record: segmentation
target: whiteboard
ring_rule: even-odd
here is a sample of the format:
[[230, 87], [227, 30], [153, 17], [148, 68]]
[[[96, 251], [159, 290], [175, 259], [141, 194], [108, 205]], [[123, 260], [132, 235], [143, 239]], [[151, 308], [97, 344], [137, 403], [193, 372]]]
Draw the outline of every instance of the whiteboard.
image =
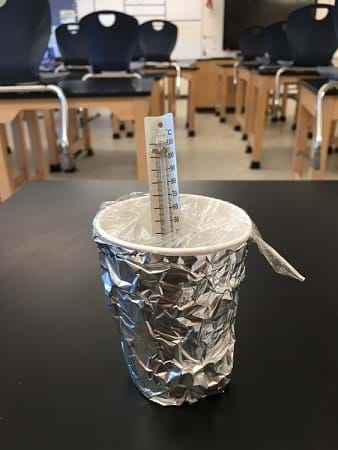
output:
[[144, 5], [140, 6], [126, 6], [126, 13], [137, 17], [138, 16], [149, 16], [160, 17], [158, 16], [164, 17], [165, 15], [165, 6], [153, 6]]
[[190, 21], [197, 20], [201, 20], [202, 16], [202, 4], [201, 0], [167, 0], [167, 19], [172, 21], [179, 20], [185, 20]]
[[130, 5], [134, 6], [143, 5], [149, 6], [154, 5], [158, 5], [165, 6], [166, 0], [124, 0], [124, 2], [126, 6]]
[[[96, 10], [112, 10], [124, 12], [124, 1], [122, 0], [95, 0]], [[80, 0], [80, 2], [81, 4], [81, 0]]]
[[92, 12], [95, 10], [94, 4], [94, 0], [78, 0], [77, 2], [77, 6], [78, 18], [79, 20], [83, 17]]
[[172, 59], [186, 59], [196, 59], [200, 58], [202, 52], [201, 39], [201, 22], [197, 21], [190, 22], [175, 22], [179, 29], [177, 44], [172, 56]]

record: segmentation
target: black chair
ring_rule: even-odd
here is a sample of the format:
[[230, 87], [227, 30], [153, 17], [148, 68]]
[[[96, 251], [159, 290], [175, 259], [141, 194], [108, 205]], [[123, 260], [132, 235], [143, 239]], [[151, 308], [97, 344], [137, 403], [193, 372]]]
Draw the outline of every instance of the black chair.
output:
[[270, 62], [264, 58], [266, 51], [264, 37], [264, 28], [259, 26], [254, 26], [243, 29], [240, 33], [239, 38], [239, 44], [241, 53], [234, 64], [233, 82], [236, 86], [238, 82], [238, 70], [240, 66], [244, 67], [249, 67], [256, 66], [262, 64], [267, 64]]
[[75, 23], [71, 23], [69, 24], [65, 24], [58, 27], [55, 32], [58, 46], [64, 62], [65, 67], [71, 69], [74, 67], [78, 68], [82, 66], [88, 66], [88, 60], [85, 46], [82, 39], [79, 24]]
[[176, 71], [176, 95], [180, 96], [181, 80], [181, 67], [177, 62], [173, 62], [171, 59], [172, 54], [176, 46], [178, 37], [178, 29], [176, 25], [171, 22], [163, 20], [152, 20], [144, 23], [140, 26], [140, 46], [143, 52], [145, 60], [145, 65], [153, 67], [173, 67]]
[[[293, 65], [280, 68], [276, 74], [275, 85], [274, 112], [275, 118], [278, 113], [280, 105], [280, 80], [284, 72], [307, 73], [318, 73], [317, 66], [323, 66], [330, 67], [332, 62], [333, 55], [337, 48], [337, 40], [334, 27], [333, 12], [334, 8], [332, 5], [320, 4], [316, 4], [303, 7], [289, 14], [287, 21], [287, 37], [292, 56]], [[326, 17], [319, 19], [317, 18], [317, 14], [322, 11], [326, 12]]]
[[135, 51], [137, 47], [139, 36], [139, 26], [137, 20], [132, 16], [116, 11], [98, 11], [85, 16], [80, 22], [81, 36], [85, 45], [90, 65], [94, 74], [99, 74], [103, 72], [129, 72], [130, 68], [130, 64], [133, 59]]
[[170, 62], [172, 53], [174, 50], [177, 42], [178, 34], [178, 29], [176, 25], [168, 21], [160, 20], [154, 20], [143, 23], [140, 27], [140, 46], [147, 62]]
[[61, 146], [62, 152], [60, 160], [64, 171], [71, 172], [76, 169], [69, 152], [67, 130], [68, 112], [67, 101], [62, 90], [58, 86], [49, 84], [45, 85], [41, 83], [39, 75], [39, 68], [44, 53], [47, 47], [51, 28], [51, 14], [48, 0], [35, 0], [31, 2], [24, 0], [7, 0], [0, 8], [0, 93], [51, 92], [58, 97], [61, 105]]
[[264, 27], [255, 26], [244, 29], [240, 32], [239, 39], [239, 44], [241, 52], [241, 62], [245, 62], [252, 61], [256, 62], [256, 58], [264, 56], [266, 50], [264, 36]]
[[263, 32], [264, 49], [268, 57], [269, 65], [280, 65], [282, 61], [292, 61], [292, 55], [290, 47], [288, 43], [287, 34], [286, 30], [287, 26], [286, 22], [281, 22], [275, 23], [266, 27]]

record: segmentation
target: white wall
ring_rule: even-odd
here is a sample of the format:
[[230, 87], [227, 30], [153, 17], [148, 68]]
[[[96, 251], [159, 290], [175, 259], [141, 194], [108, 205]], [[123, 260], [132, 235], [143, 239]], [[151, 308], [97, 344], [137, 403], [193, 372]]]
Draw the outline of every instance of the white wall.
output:
[[135, 16], [141, 22], [157, 18], [170, 20], [176, 24], [179, 28], [179, 37], [177, 46], [173, 55], [174, 59], [191, 59], [214, 56], [222, 56], [224, 53], [222, 49], [223, 35], [224, 0], [214, 0], [214, 9], [211, 10], [206, 7], [206, 0], [77, 0], [78, 14], [80, 18], [92, 11], [106, 9], [122, 11]]

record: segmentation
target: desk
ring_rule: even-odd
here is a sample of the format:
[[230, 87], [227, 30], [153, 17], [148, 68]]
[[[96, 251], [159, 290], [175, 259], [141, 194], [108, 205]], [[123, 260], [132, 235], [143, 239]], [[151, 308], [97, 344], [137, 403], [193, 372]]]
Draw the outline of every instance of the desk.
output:
[[[98, 80], [89, 80], [85, 83], [77, 80], [67, 80], [60, 82], [59, 86], [63, 89], [68, 101], [69, 110], [96, 108], [108, 108], [122, 120], [129, 121], [135, 120], [137, 163], [137, 177], [144, 180], [147, 175], [147, 169], [144, 130], [144, 117], [149, 114], [153, 87], [157, 85], [150, 79], [136, 80], [124, 79], [102, 79]], [[39, 155], [39, 162], [43, 157], [43, 149], [39, 137], [36, 113], [36, 109], [47, 110], [58, 109], [59, 104], [55, 98], [45, 94], [40, 95], [24, 94], [9, 94], [0, 96], [0, 125], [14, 121], [23, 110], [30, 116], [31, 128], [36, 130], [34, 151]], [[9, 168], [7, 149], [0, 135], [0, 152], [4, 163], [0, 167], [0, 177], [5, 177], [0, 187], [3, 186], [0, 195], [3, 200], [13, 193], [15, 188]], [[22, 121], [18, 121], [17, 125], [23, 154], [27, 153], [24, 145]], [[28, 165], [24, 157], [24, 165]]]
[[[304, 284], [276, 275], [254, 247], [250, 248], [247, 264], [247, 277], [241, 289], [236, 329], [237, 333], [235, 364], [232, 381], [224, 395], [203, 400], [195, 406], [166, 409], [146, 401], [131, 383], [111, 316], [104, 299], [96, 249], [91, 239], [91, 222], [101, 203], [133, 191], [145, 190], [146, 186], [138, 182], [52, 181], [28, 183], [7, 202], [0, 206], [0, 348], [1, 360], [0, 383], [0, 443], [3, 450], [156, 450], [219, 449], [248, 450], [337, 450], [338, 434], [338, 328], [337, 275], [336, 262], [338, 251], [338, 210], [335, 206], [338, 195], [338, 182], [195, 182], [182, 184], [182, 192], [211, 195], [234, 202], [246, 209], [267, 239], [308, 278]], [[325, 233], [318, 234], [325, 223]]]
[[[188, 137], [194, 137], [196, 133], [196, 124], [195, 119], [196, 105], [197, 85], [198, 67], [193, 63], [188, 63], [180, 62], [181, 72], [181, 78], [186, 79], [189, 83], [187, 117], [186, 127], [188, 130]], [[167, 68], [152, 66], [149, 65], [144, 71], [146, 74], [148, 71], [153, 73], [157, 70], [161, 73], [165, 72], [165, 75], [168, 81], [168, 111], [175, 115], [176, 111], [176, 70], [172, 67]]]
[[[196, 62], [199, 69], [197, 76], [197, 83], [196, 106], [197, 111], [203, 112], [204, 111], [218, 112], [219, 102], [218, 75], [219, 77], [219, 65], [224, 64], [233, 66], [235, 62], [235, 59], [231, 57], [210, 57], [212, 58], [200, 59]], [[234, 108], [235, 104], [235, 90], [233, 85], [231, 85], [228, 94], [228, 108]]]
[[[248, 137], [248, 144], [247, 152], [252, 154], [251, 169], [261, 169], [261, 164], [262, 147], [263, 141], [266, 116], [268, 108], [268, 103], [270, 92], [275, 90], [275, 70], [266, 69], [268, 70], [251, 69], [251, 89], [249, 93], [249, 98], [251, 104], [248, 113], [247, 123]], [[297, 85], [302, 78], [313, 78], [315, 74], [286, 72], [281, 78], [281, 85]]]
[[[317, 112], [317, 97], [319, 89], [329, 80], [322, 78], [308, 80], [303, 80], [300, 85], [299, 102], [295, 143], [292, 167], [293, 178], [297, 179], [303, 177], [305, 169], [305, 160], [312, 158], [312, 151], [308, 151], [307, 138], [307, 131], [312, 124], [316, 122]], [[327, 93], [324, 99], [323, 108], [323, 119], [322, 142], [320, 154], [320, 170], [314, 170], [311, 163], [310, 165], [309, 178], [318, 180], [322, 179], [325, 175], [327, 160], [330, 147], [335, 138], [335, 134], [336, 124], [338, 120], [338, 91], [334, 89]]]

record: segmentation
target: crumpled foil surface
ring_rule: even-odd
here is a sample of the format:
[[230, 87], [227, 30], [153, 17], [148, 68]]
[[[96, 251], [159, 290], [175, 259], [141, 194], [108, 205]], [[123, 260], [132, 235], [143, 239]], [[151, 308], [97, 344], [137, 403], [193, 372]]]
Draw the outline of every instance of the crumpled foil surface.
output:
[[239, 288], [245, 276], [245, 259], [247, 252], [247, 243], [238, 249], [222, 251], [212, 255], [204, 256], [169, 257], [143, 253], [104, 243], [95, 235], [95, 240], [99, 251], [102, 275], [105, 293], [120, 333], [122, 346], [131, 376], [136, 386], [145, 397], [161, 405], [181, 405], [186, 402], [193, 404], [205, 396], [222, 393], [229, 382], [233, 365], [235, 337], [234, 327], [237, 309]]
[[[277, 273], [303, 281], [304, 277], [282, 257], [279, 253], [263, 240], [258, 230], [246, 214], [233, 205], [205, 197], [181, 195], [181, 212], [183, 220], [183, 232], [172, 241], [160, 240], [151, 234], [149, 218], [144, 212], [149, 210], [149, 197], [142, 194], [134, 194], [113, 202], [105, 203], [94, 221], [94, 237], [99, 253], [105, 294], [118, 327], [123, 351], [134, 383], [145, 397], [163, 406], [191, 404], [206, 396], [222, 393], [229, 382], [233, 366], [235, 335], [234, 329], [240, 286], [245, 276], [245, 261], [249, 243], [254, 242], [268, 262]], [[192, 251], [200, 246], [206, 249], [215, 248], [204, 255], [200, 250], [195, 256], [181, 256], [189, 246]], [[224, 242], [240, 242], [224, 251]], [[246, 236], [247, 242], [233, 240], [238, 234]], [[135, 248], [136, 243], [147, 243]], [[174, 252], [168, 252], [168, 247], [174, 248]], [[248, 225], [250, 232], [245, 234]], [[164, 256], [173, 254], [180, 256]]]

